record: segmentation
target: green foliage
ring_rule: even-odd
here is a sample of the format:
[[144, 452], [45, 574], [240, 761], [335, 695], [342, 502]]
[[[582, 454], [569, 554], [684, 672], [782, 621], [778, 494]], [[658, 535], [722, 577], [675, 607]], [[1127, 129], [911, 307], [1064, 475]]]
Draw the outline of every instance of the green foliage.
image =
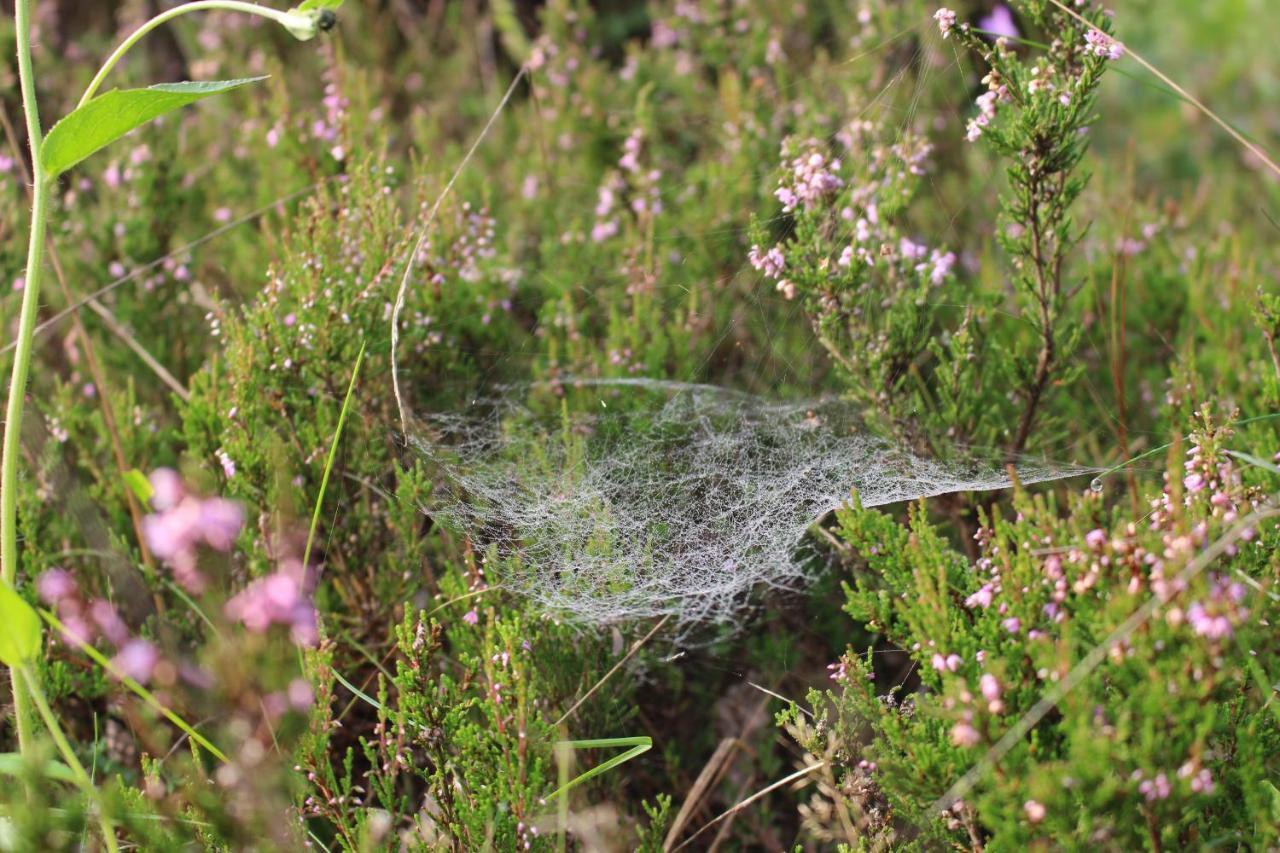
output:
[[0, 661], [10, 668], [19, 668], [33, 661], [39, 654], [42, 642], [42, 635], [40, 619], [33, 607], [7, 583], [0, 583]]
[[[55, 629], [34, 668], [124, 842], [148, 849], [558, 849], [661, 849], [781, 778], [811, 768], [697, 838], [774, 849], [1038, 849], [1072, 839], [1108, 850], [1280, 845], [1276, 519], [1236, 528], [1272, 502], [1280, 385], [1275, 184], [1133, 64], [1086, 51], [1084, 27], [1044, 0], [1011, 4], [1023, 37], [999, 46], [971, 29], [990, 4], [967, 4], [943, 40], [925, 2], [635, 2], [600, 10], [587, 3], [384, 5], [367, 0], [313, 51], [252, 52], [229, 17], [185, 18], [114, 72], [138, 81], [195, 76], [269, 75], [263, 85], [148, 124], [106, 106], [171, 104], [209, 92], [136, 89], [100, 96], [50, 131], [47, 166], [61, 173], [50, 231], [68, 292], [47, 282], [48, 316], [111, 284], [77, 326], [60, 319], [40, 341], [18, 495], [22, 561], [9, 626], [22, 625], [43, 574], [68, 570], [84, 607], [103, 602], [160, 657], [146, 684], [121, 680], [124, 648], [88, 619], [92, 652]], [[1088, 489], [1080, 482], [867, 510], [854, 497], [796, 546], [816, 577], [809, 595], [764, 590], [733, 633], [657, 634], [631, 655], [653, 624], [574, 625], [511, 594], [503, 581], [522, 571], [518, 542], [464, 538], [437, 518], [446, 476], [406, 444], [392, 389], [389, 314], [413, 238], [491, 113], [516, 66], [529, 74], [443, 200], [409, 281], [397, 369], [412, 413], [459, 413], [499, 389], [528, 388], [529, 423], [564, 424], [563, 434], [524, 432], [510, 465], [548, 465], [547, 440], [563, 440], [570, 486], [596, 410], [639, 404], [574, 378], [696, 380], [781, 398], [837, 393], [874, 428], [924, 454], [994, 466], [1032, 453], [1104, 467], [1147, 454]], [[1094, 2], [1072, 7], [1145, 54], [1264, 144], [1261, 28], [1227, 5], [1139, 0], [1110, 18]], [[98, 833], [95, 808], [40, 736], [29, 757], [0, 759], [1, 829], [19, 849], [71, 849]], [[190, 494], [238, 500], [246, 522], [228, 551], [198, 551], [205, 590], [190, 593], [142, 533], [158, 491], [141, 473], [178, 468]], [[104, 2], [72, 34], [50, 21], [35, 49], [45, 112], [61, 114], [128, 15]], [[227, 612], [228, 599], [297, 564], [319, 614], [319, 646], [299, 651], [282, 625], [252, 631]], [[1159, 605], [940, 815], [945, 792], [1154, 595]], [[29, 205], [18, 165], [0, 164], [0, 287], [21, 276]], [[816, 154], [833, 181], [793, 205], [775, 191], [799, 189]], [[609, 766], [626, 749], [557, 750], [557, 743], [629, 740], [654, 748]], [[1177, 576], [1229, 535], [1233, 547], [1182, 584]], [[752, 244], [786, 258], [779, 276], [751, 266]], [[308, 35], [337, 2], [300, 4]], [[171, 373], [179, 395], [138, 351]]]
[[68, 114], [50, 129], [40, 149], [40, 157], [49, 177], [54, 178], [131, 131], [164, 115], [206, 98], [234, 90], [266, 78], [254, 77], [233, 80], [168, 83], [155, 84], [145, 89], [114, 90], [95, 97]]

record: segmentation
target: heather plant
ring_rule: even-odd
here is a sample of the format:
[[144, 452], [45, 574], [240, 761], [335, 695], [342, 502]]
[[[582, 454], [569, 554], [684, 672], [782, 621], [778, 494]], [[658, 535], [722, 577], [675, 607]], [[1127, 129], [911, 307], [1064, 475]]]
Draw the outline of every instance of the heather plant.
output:
[[[0, 656], [13, 678], [0, 754], [0, 846], [24, 849], [500, 850], [1266, 848], [1280, 844], [1280, 719], [1276, 715], [1277, 300], [1270, 129], [1264, 118], [1266, 28], [1224, 4], [968, 3], [946, 10], [921, 0], [494, 4], [309, 2], [289, 11], [218, 0], [167, 7], [20, 1], [0, 43], [25, 54], [20, 75], [0, 69], [0, 316], [29, 375], [9, 396], [3, 499], [15, 522], [0, 589]], [[10, 119], [36, 99], [66, 117], [46, 133]], [[229, 80], [105, 92], [107, 75], [124, 81]]]

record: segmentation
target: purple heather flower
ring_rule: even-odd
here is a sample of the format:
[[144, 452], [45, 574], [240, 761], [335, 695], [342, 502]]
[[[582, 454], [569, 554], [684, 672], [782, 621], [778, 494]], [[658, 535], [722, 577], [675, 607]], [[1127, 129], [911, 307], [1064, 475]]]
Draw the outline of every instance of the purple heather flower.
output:
[[1107, 537], [1106, 532], [1100, 529], [1095, 529], [1086, 534], [1085, 539], [1086, 545], [1093, 550], [1100, 550], [1106, 545]]
[[127, 624], [121, 618], [112, 604], [104, 599], [96, 599], [89, 605], [89, 614], [93, 621], [101, 632], [110, 642], [119, 647], [124, 646], [129, 640], [129, 632]]
[[989, 608], [994, 601], [994, 588], [992, 584], [985, 584], [976, 592], [966, 598], [965, 605], [970, 608], [978, 607]]
[[151, 505], [157, 510], [162, 511], [170, 509], [177, 505], [185, 495], [185, 489], [180, 475], [173, 468], [159, 468], [152, 472], [149, 479], [152, 490]]
[[310, 683], [306, 679], [296, 678], [289, 683], [286, 693], [290, 704], [296, 711], [306, 711], [311, 707], [314, 701], [314, 692]]
[[60, 568], [54, 568], [43, 573], [37, 581], [37, 590], [39, 597], [49, 605], [55, 606], [65, 599], [75, 595], [77, 591], [77, 584], [72, 574]]
[[978, 28], [998, 37], [1017, 38], [1020, 34], [1010, 9], [1002, 3], [995, 5], [990, 14], [979, 20]]
[[1086, 50], [1096, 56], [1116, 60], [1120, 59], [1125, 53], [1124, 45], [1096, 28], [1092, 28], [1085, 34]]
[[318, 640], [318, 627], [316, 613], [305, 588], [305, 579], [299, 562], [292, 561], [273, 574], [253, 582], [226, 603], [225, 612], [228, 617], [241, 623], [252, 632], [263, 633], [275, 624], [289, 627], [293, 641], [299, 645], [314, 645]]
[[464, 615], [463, 619], [467, 624], [474, 625], [478, 624], [479, 618], [478, 611], [473, 608]]
[[952, 729], [950, 735], [952, 743], [961, 747], [972, 747], [977, 745], [981, 739], [980, 733], [968, 722], [958, 722]]
[[158, 651], [152, 643], [146, 640], [135, 638], [125, 642], [113, 659], [114, 665], [125, 675], [140, 683], [144, 684], [150, 680], [155, 667], [159, 660]]
[[956, 13], [952, 10], [947, 8], [940, 8], [934, 13], [933, 17], [939, 28], [940, 33], [944, 39], [948, 38], [950, 31], [955, 27], [957, 19]]
[[227, 551], [231, 549], [244, 524], [244, 515], [242, 507], [236, 502], [220, 498], [209, 498], [200, 503], [199, 523], [201, 535], [205, 543], [216, 550]]
[[1145, 780], [1139, 784], [1138, 790], [1148, 802], [1165, 799], [1171, 794], [1171, 786], [1165, 773], [1161, 773], [1151, 780]]

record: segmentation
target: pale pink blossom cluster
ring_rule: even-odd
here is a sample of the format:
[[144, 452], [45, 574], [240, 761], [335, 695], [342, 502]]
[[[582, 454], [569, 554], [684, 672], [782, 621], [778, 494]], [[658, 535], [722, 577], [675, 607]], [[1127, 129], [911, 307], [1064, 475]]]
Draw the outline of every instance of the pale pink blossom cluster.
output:
[[748, 254], [748, 260], [755, 269], [762, 272], [765, 276], [776, 280], [776, 290], [789, 300], [794, 299], [797, 294], [797, 290], [795, 284], [783, 276], [786, 266], [785, 257], [778, 245], [762, 252], [758, 245], [753, 244]]
[[75, 578], [66, 570], [55, 568], [45, 572], [37, 580], [37, 593], [44, 602], [55, 609], [63, 625], [64, 635], [69, 641], [77, 645], [92, 643], [99, 635], [118, 649], [112, 660], [115, 671], [144, 685], [150, 680], [160, 659], [159, 651], [151, 641], [132, 635], [127, 625], [110, 602], [104, 599], [82, 600]]
[[948, 654], [944, 656], [940, 653], [933, 653], [931, 660], [931, 664], [934, 669], [940, 672], [956, 672], [963, 663], [963, 658], [954, 653]]
[[783, 205], [783, 212], [791, 212], [801, 207], [808, 208], [814, 206], [840, 190], [846, 184], [837, 174], [843, 167], [839, 158], [829, 158], [817, 149], [816, 143], [810, 142], [800, 154], [791, 158], [788, 164], [789, 173], [784, 175], [774, 195]]
[[1121, 59], [1125, 52], [1125, 48], [1122, 43], [1096, 28], [1090, 28], [1085, 35], [1086, 50], [1095, 56], [1115, 60]]
[[247, 629], [255, 633], [264, 633], [274, 626], [288, 627], [292, 641], [301, 646], [314, 646], [319, 640], [316, 610], [311, 599], [312, 578], [300, 560], [289, 559], [273, 574], [254, 581], [225, 604], [225, 612], [228, 617], [243, 624]]
[[754, 268], [762, 273], [767, 277], [775, 279], [781, 278], [785, 270], [786, 264], [785, 257], [779, 247], [775, 246], [766, 251], [762, 251], [759, 245], [753, 244], [748, 255], [749, 261]]
[[200, 594], [207, 583], [197, 566], [199, 549], [205, 547], [224, 552], [230, 550], [243, 527], [244, 513], [239, 503], [218, 497], [204, 498], [187, 492], [179, 474], [172, 469], [162, 468], [152, 473], [150, 480], [153, 491], [151, 502], [155, 512], [145, 517], [142, 523], [143, 534], [149, 549], [172, 569], [176, 581], [190, 593]]
[[957, 21], [957, 15], [953, 10], [944, 7], [939, 9], [934, 13], [933, 17], [937, 24], [940, 32], [944, 39], [948, 38], [951, 32], [955, 28]]
[[1214, 641], [1228, 639], [1234, 634], [1234, 627], [1248, 617], [1248, 610], [1242, 607], [1247, 592], [1242, 584], [1215, 576], [1208, 599], [1191, 603], [1186, 612], [1186, 621], [1196, 634]]
[[979, 113], [967, 123], [965, 137], [968, 142], [973, 142], [980, 138], [983, 132], [996, 118], [998, 104], [1009, 101], [1010, 97], [1007, 87], [996, 72], [992, 71], [987, 74], [982, 81], [987, 87], [987, 91], [978, 96], [975, 101]]

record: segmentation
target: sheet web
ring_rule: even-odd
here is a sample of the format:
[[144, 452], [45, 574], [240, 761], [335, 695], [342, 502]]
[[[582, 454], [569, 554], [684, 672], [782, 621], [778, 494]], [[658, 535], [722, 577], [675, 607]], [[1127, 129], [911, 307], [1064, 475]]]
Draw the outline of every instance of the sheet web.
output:
[[[783, 403], [712, 386], [643, 379], [576, 380], [574, 397], [597, 401], [572, 413], [568, 406], [527, 407], [521, 400], [549, 396], [547, 388], [506, 389], [505, 395], [475, 402], [468, 413], [430, 415], [412, 443], [422, 454], [440, 466], [447, 484], [432, 512], [471, 537], [476, 548], [499, 556], [496, 581], [552, 611], [595, 624], [667, 615], [683, 626], [731, 621], [761, 589], [798, 589], [808, 581], [816, 561], [806, 559], [807, 532], [821, 518], [848, 501], [855, 490], [864, 506], [876, 506], [961, 491], [999, 489], [1010, 485], [1009, 475], [1000, 464], [975, 459], [947, 462], [922, 458], [867, 431], [855, 409], [835, 398]], [[1085, 473], [1079, 468], [1025, 460], [1016, 466], [1020, 481], [1032, 483]]]

